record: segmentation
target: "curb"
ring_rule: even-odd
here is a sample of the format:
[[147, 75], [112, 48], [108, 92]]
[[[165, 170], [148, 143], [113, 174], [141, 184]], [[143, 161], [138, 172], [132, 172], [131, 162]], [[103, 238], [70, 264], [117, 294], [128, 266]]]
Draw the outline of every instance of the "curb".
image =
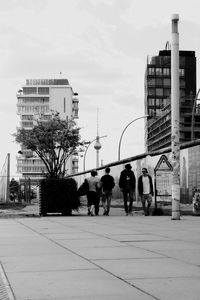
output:
[[8, 281], [5, 273], [1, 263], [0, 264], [0, 300], [13, 300], [17, 299], [15, 298], [12, 290], [10, 285]]

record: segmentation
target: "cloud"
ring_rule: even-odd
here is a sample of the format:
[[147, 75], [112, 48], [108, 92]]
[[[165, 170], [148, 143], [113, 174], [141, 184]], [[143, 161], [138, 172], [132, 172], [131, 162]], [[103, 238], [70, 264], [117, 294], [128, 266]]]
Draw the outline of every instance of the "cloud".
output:
[[1, 12], [10, 12], [17, 9], [17, 8], [21, 8], [20, 7], [28, 10], [32, 10], [37, 11], [43, 9], [47, 5], [48, 1], [49, 0], [33, 0], [35, 1], [29, 0], [11, 0], [7, 1], [5, 0], [1, 0], [0, 2], [1, 8]]

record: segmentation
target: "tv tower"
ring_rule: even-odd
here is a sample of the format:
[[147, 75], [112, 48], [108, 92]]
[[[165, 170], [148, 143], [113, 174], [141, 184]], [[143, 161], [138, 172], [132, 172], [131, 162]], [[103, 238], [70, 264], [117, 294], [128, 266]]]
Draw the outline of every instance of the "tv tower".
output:
[[96, 151], [96, 168], [100, 167], [99, 166], [99, 151], [101, 148], [102, 147], [100, 142], [99, 139], [100, 139], [99, 136], [99, 119], [98, 121], [99, 113], [97, 108], [97, 133], [96, 140], [94, 146], [94, 147]]

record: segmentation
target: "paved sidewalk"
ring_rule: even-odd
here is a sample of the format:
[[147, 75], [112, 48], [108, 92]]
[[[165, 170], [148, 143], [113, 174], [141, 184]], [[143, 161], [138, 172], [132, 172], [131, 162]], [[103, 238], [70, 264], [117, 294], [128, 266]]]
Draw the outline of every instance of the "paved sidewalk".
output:
[[32, 217], [0, 218], [0, 299], [35, 300], [97, 300], [101, 299], [112, 300], [138, 300], [162, 299], [200, 300], [200, 217], [183, 216], [180, 221], [172, 221], [170, 216], [152, 216], [144, 217], [139, 211], [132, 216], [125, 216], [120, 209], [112, 209], [110, 216], [87, 217], [85, 207], [79, 213], [70, 217], [55, 216], [39, 217]]
[[[20, 205], [12, 208], [12, 206], [6, 209], [2, 207], [0, 207], [0, 218], [27, 217], [39, 217], [39, 204], [37, 201], [36, 203], [30, 204], [23, 204], [21, 207]], [[114, 201], [113, 199], [112, 204], [111, 211], [113, 212], [114, 210], [114, 214], [119, 213], [117, 214], [122, 215], [124, 214], [124, 210], [122, 200]], [[192, 215], [193, 213], [192, 208], [192, 204], [180, 204], [181, 215]], [[141, 205], [141, 202], [136, 203], [135, 201], [133, 204], [133, 209], [136, 213], [141, 215], [143, 212]], [[171, 205], [165, 205], [167, 206], [162, 206], [161, 212], [162, 210], [163, 215], [166, 215], [171, 216]], [[153, 205], [152, 204], [151, 211], [153, 214], [154, 209]]]

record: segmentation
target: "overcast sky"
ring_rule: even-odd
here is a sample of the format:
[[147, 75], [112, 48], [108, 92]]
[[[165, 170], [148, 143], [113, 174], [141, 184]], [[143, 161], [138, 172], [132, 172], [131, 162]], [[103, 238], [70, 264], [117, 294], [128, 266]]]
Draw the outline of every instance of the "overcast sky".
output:
[[[25, 82], [29, 78], [59, 78], [59, 73], [62, 72], [62, 76], [67, 78], [74, 91], [79, 94], [79, 123], [82, 139], [91, 140], [95, 138], [97, 129], [97, 108], [99, 112], [99, 136], [108, 135], [101, 139], [100, 159], [105, 164], [117, 160], [118, 145], [121, 132], [128, 123], [134, 119], [144, 115], [144, 77], [147, 55], [157, 55], [159, 50], [164, 49], [167, 41], [171, 42], [171, 16], [175, 13], [179, 14], [180, 50], [196, 50], [197, 64], [197, 72], [200, 53], [200, 22], [199, 11], [200, 5], [198, 0], [183, 1], [175, 0], [162, 1], [158, 0], [142, 0], [138, 1], [130, 0], [0, 0], [0, 83], [1, 87], [0, 102], [0, 129], [1, 137], [0, 168], [2, 167], [7, 153], [11, 153], [11, 176], [16, 173], [16, 156], [19, 146], [15, 143], [12, 135], [19, 124], [19, 118], [16, 114], [16, 92]], [[144, 152], [144, 120], [140, 119], [129, 126], [124, 135], [121, 147], [121, 158], [133, 156]], [[96, 162], [94, 149], [91, 144], [86, 157], [86, 170], [95, 166]], [[82, 160], [79, 167], [82, 171]]]

